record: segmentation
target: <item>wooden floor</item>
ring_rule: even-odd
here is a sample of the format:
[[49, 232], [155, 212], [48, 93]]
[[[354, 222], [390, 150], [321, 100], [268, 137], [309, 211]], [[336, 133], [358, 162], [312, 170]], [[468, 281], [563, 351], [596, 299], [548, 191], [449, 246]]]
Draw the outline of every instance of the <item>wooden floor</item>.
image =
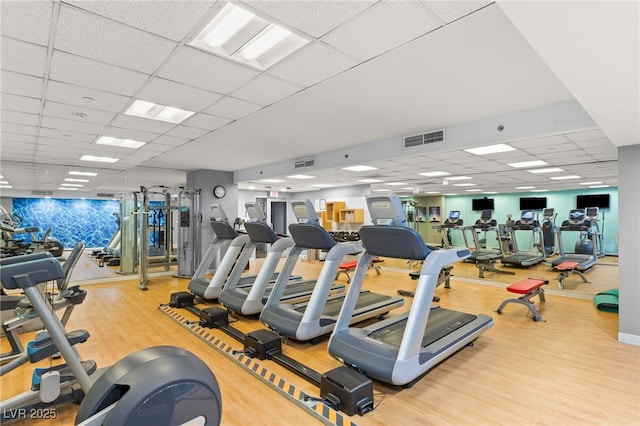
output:
[[[430, 424], [471, 425], [636, 425], [640, 424], [640, 348], [617, 342], [618, 318], [616, 314], [597, 311], [592, 301], [560, 296], [551, 291], [557, 282], [550, 282], [547, 300], [539, 309], [546, 322], [534, 322], [525, 306], [510, 303], [501, 316], [493, 312], [508, 295], [501, 283], [492, 282], [490, 274], [483, 280], [457, 279], [464, 265], [455, 265], [451, 289], [437, 288], [441, 306], [470, 313], [486, 313], [494, 318], [494, 326], [478, 338], [473, 346], [465, 348], [435, 368], [411, 388], [398, 390], [375, 382], [375, 410], [363, 416], [352, 416], [350, 420], [360, 425], [407, 425]], [[222, 355], [159, 311], [158, 306], [169, 301], [169, 293], [186, 290], [188, 280], [165, 276], [151, 278], [147, 291], [138, 290], [138, 279], [87, 285], [88, 298], [74, 313], [68, 325], [69, 330], [82, 328], [90, 331], [92, 337], [78, 348], [86, 359], [95, 359], [99, 366], [108, 366], [129, 353], [145, 347], [170, 344], [188, 349], [206, 362], [218, 378], [223, 398], [223, 425], [321, 424], [318, 420]], [[405, 264], [387, 265], [380, 276], [370, 271], [364, 288], [395, 295], [398, 289], [412, 290], [417, 282], [410, 279]], [[321, 372], [341, 365], [326, 352], [326, 342], [313, 345], [288, 341], [284, 348], [286, 354]], [[0, 378], [2, 400], [28, 388], [34, 365], [26, 365]], [[318, 395], [318, 389], [290, 372], [268, 361], [261, 362], [272, 371], [311, 395]], [[54, 420], [29, 420], [28, 425], [72, 425], [76, 406], [58, 408], [58, 418]], [[295, 272], [307, 277], [316, 276], [322, 264], [312, 261], [300, 262]], [[246, 332], [264, 327], [257, 319], [241, 318], [234, 326]], [[215, 330], [211, 332], [232, 346], [243, 349], [231, 338]], [[525, 270], [507, 278], [511, 283], [530, 274]], [[396, 314], [410, 307], [411, 298], [406, 298], [405, 306], [391, 313]], [[595, 272], [606, 275], [607, 268], [599, 267], [590, 274], [595, 278]], [[8, 345], [3, 337], [0, 348], [5, 351]], [[617, 287], [617, 275], [608, 288]], [[259, 268], [259, 262], [254, 262], [251, 270]], [[49, 361], [41, 361], [38, 366], [47, 366]], [[477, 276], [476, 270], [464, 274]]]

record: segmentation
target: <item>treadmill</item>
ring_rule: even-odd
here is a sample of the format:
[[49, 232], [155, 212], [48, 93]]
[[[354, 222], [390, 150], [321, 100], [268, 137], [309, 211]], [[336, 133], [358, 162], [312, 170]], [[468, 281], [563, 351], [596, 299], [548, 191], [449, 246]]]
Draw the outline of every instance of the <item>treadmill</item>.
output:
[[[331, 355], [345, 364], [363, 372], [371, 378], [395, 385], [410, 385], [437, 364], [471, 343], [482, 333], [492, 327], [493, 319], [485, 314], [474, 315], [431, 306], [440, 270], [446, 265], [467, 258], [471, 253], [468, 248], [458, 248], [435, 250], [428, 248], [419, 233], [407, 226], [399, 199], [396, 195], [367, 195], [367, 203], [374, 225], [361, 226], [360, 235], [365, 251], [358, 264], [335, 328], [328, 343], [328, 350]], [[409, 311], [363, 328], [349, 327], [349, 320], [357, 301], [359, 291], [362, 286], [367, 264], [374, 256], [379, 256], [424, 261], [418, 282], [413, 303]]]
[[[559, 257], [550, 263], [553, 268], [563, 262], [578, 262], [577, 270], [582, 271], [589, 269], [596, 264], [598, 260], [595, 234], [592, 230], [592, 222], [588, 220], [584, 209], [575, 209], [570, 210], [568, 219], [564, 221], [560, 227], [556, 228], [559, 251]], [[581, 237], [575, 242], [575, 253], [567, 253], [565, 250], [562, 237], [562, 232], [579, 232]]]
[[[340, 265], [346, 255], [355, 255], [362, 252], [361, 241], [352, 241], [336, 242], [329, 232], [320, 226], [317, 214], [310, 200], [305, 201], [293, 201], [292, 206], [298, 222], [290, 225], [289, 230], [295, 242], [261, 314], [260, 319], [267, 327], [287, 337], [300, 341], [312, 340], [328, 334], [333, 330], [345, 297], [344, 294], [333, 295], [329, 294]], [[328, 251], [312, 295], [308, 302], [294, 304], [282, 303], [282, 296], [285, 289], [287, 276], [291, 273], [301, 253], [307, 249], [326, 250]], [[356, 305], [349, 315], [349, 323], [355, 323], [382, 315], [404, 304], [404, 298], [384, 295], [366, 291], [358, 291]]]
[[[285, 251], [294, 245], [294, 240], [290, 237], [277, 235], [270, 226], [262, 220], [245, 222], [245, 229], [249, 237], [248, 245], [253, 247], [262, 243], [270, 244], [265, 260], [251, 286], [243, 285], [240, 275], [247, 263], [239, 260], [230, 274], [218, 299], [220, 303], [232, 311], [244, 315], [257, 314], [261, 312], [273, 287], [272, 285], [277, 278], [276, 268]], [[302, 302], [310, 298], [316, 284], [316, 280], [301, 280], [300, 276], [295, 276], [286, 281], [286, 285], [281, 300], [288, 303]], [[250, 216], [257, 218], [265, 216], [257, 203], [244, 203]], [[335, 283], [331, 286], [330, 293], [343, 292], [346, 286]]]
[[[527, 267], [539, 264], [546, 259], [546, 254], [544, 248], [544, 239], [542, 229], [539, 222], [535, 218], [535, 214], [534, 210], [523, 210], [518, 221], [510, 227], [511, 241], [513, 248], [513, 254], [506, 256], [501, 259], [502, 264], [510, 266], [520, 266]], [[517, 231], [528, 231], [532, 233], [533, 244], [537, 247], [538, 251], [523, 251], [519, 249], [516, 235]]]
[[[213, 204], [211, 207], [213, 211], [213, 215], [211, 219], [211, 225], [214, 231], [215, 235], [214, 239], [205, 254], [187, 287], [191, 293], [203, 299], [210, 300], [217, 299], [221, 293], [224, 282], [235, 264], [238, 257], [249, 240], [249, 235], [238, 233], [229, 223], [225, 212], [221, 205]], [[205, 277], [210, 271], [211, 267], [221, 254], [223, 256], [214, 273], [212, 278]]]

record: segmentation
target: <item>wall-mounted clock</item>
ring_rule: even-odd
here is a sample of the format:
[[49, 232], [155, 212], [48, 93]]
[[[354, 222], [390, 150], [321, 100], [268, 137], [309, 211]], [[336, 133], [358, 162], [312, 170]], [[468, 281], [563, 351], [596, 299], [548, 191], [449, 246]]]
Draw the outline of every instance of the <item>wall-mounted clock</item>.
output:
[[217, 198], [223, 198], [226, 194], [226, 190], [224, 186], [218, 185], [213, 188], [213, 195]]

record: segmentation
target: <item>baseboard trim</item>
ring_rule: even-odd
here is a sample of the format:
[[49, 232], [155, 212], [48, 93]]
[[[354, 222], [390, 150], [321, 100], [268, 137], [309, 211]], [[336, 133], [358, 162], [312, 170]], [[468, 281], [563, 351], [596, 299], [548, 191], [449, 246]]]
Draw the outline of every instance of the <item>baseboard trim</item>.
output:
[[631, 344], [631, 345], [640, 346], [640, 336], [624, 333], [620, 333], [619, 331], [618, 336], [618, 341], [622, 343]]

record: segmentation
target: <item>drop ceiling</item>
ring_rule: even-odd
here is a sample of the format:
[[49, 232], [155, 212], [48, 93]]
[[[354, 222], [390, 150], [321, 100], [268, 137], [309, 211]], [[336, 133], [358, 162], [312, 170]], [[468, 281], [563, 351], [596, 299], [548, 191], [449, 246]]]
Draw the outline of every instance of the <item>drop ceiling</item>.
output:
[[[405, 183], [391, 188], [396, 192], [423, 193], [523, 192], [519, 187], [553, 190], [584, 188], [589, 181], [617, 187], [617, 146], [628, 143], [610, 139], [611, 132], [599, 125], [610, 112], [589, 108], [595, 101], [583, 91], [579, 100], [565, 71], [562, 81], [533, 46], [530, 32], [523, 35], [510, 18], [518, 14], [490, 1], [244, 1], [236, 3], [261, 16], [306, 36], [312, 42], [281, 62], [261, 72], [188, 45], [226, 1], [44, 1], [0, 2], [2, 12], [0, 82], [1, 125], [0, 154], [1, 175], [14, 189], [2, 189], [3, 194], [50, 190], [57, 196], [69, 196], [69, 192], [57, 190], [71, 170], [90, 170], [99, 173], [76, 192], [88, 195], [137, 189], [142, 185], [184, 185], [188, 172], [202, 169], [233, 172], [239, 187], [297, 192], [320, 189], [317, 185], [346, 186], [366, 177], [380, 179], [371, 189], [390, 189], [389, 183]], [[557, 130], [521, 132], [510, 138], [509, 127], [494, 140], [507, 143], [517, 150], [479, 157], [461, 150], [465, 147], [492, 143], [491, 137], [473, 138], [471, 123], [499, 123], [516, 112], [535, 122], [533, 111], [564, 104], [586, 117], [578, 126], [557, 125]], [[136, 98], [194, 111], [194, 115], [178, 125], [123, 114]], [[415, 151], [401, 148], [404, 136], [445, 128], [446, 140], [433, 148]], [[581, 179], [559, 180], [513, 168], [507, 164], [537, 159], [564, 170], [556, 175], [578, 175]], [[101, 135], [147, 142], [137, 150], [95, 144]], [[417, 173], [439, 171], [471, 177], [475, 187], [457, 187], [445, 177], [429, 178]], [[315, 177], [303, 180], [289, 178], [291, 165], [304, 158], [324, 158], [299, 172]], [[120, 158], [114, 164], [88, 163], [79, 159], [85, 154]], [[373, 166], [378, 169], [355, 174], [341, 169], [356, 162]], [[455, 137], [454, 128], [467, 128], [467, 135]], [[266, 184], [261, 178], [276, 178], [283, 182]], [[632, 102], [637, 101], [636, 85], [630, 88]], [[627, 120], [622, 126], [639, 126]], [[391, 149], [374, 149], [384, 143]], [[632, 51], [638, 40], [629, 40]]]

